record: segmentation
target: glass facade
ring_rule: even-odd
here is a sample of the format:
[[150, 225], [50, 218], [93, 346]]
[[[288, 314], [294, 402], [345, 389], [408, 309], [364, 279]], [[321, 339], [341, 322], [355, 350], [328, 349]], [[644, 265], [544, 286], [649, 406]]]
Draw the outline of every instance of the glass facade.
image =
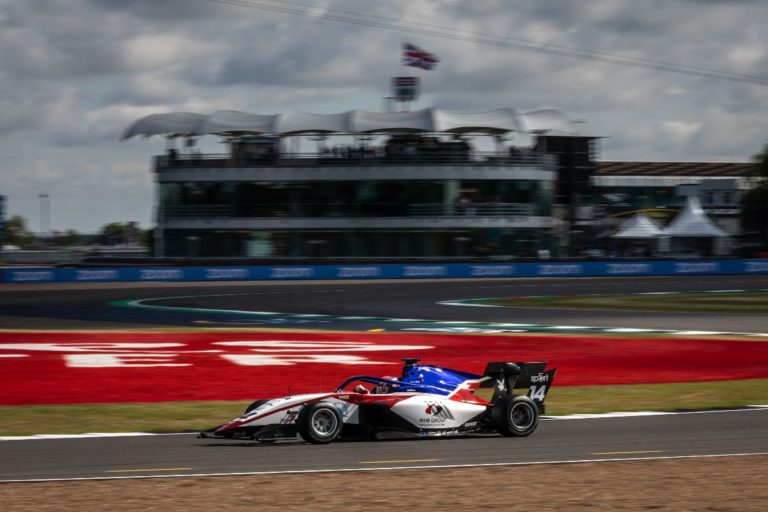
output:
[[258, 182], [210, 182], [200, 181], [160, 183], [161, 203], [166, 217], [225, 217], [234, 218], [267, 217], [383, 217], [446, 216], [461, 214], [547, 216], [551, 214], [552, 183], [548, 181], [522, 180], [415, 180], [411, 181], [372, 180], [368, 181], [284, 181]]
[[165, 250], [167, 255], [181, 257], [228, 257], [259, 258], [380, 257], [414, 258], [425, 257], [484, 257], [535, 256], [538, 249], [549, 248], [551, 243], [549, 230], [525, 228], [480, 228], [476, 229], [393, 230], [377, 229], [319, 230], [215, 230], [165, 229]]
[[[159, 199], [159, 236], [155, 236], [155, 254], [174, 257], [207, 258], [500, 258], [535, 256], [539, 249], [553, 249], [552, 208], [553, 189], [556, 179], [551, 160], [532, 154], [509, 156], [505, 152], [489, 154], [460, 152], [454, 156], [448, 149], [465, 145], [459, 141], [438, 144], [438, 152], [431, 151], [428, 138], [410, 135], [391, 137], [381, 151], [342, 154], [324, 153], [311, 160], [295, 158], [296, 154], [279, 154], [255, 163], [234, 150], [230, 158], [206, 155], [188, 159], [156, 159]], [[410, 152], [397, 150], [394, 145], [412, 140], [424, 142]]]
[[606, 186], [596, 187], [596, 194], [584, 201], [584, 204], [590, 204], [612, 206], [624, 206], [638, 208], [650, 208], [655, 207], [678, 206], [681, 202], [680, 197], [676, 196], [675, 190], [675, 186], [624, 186]]

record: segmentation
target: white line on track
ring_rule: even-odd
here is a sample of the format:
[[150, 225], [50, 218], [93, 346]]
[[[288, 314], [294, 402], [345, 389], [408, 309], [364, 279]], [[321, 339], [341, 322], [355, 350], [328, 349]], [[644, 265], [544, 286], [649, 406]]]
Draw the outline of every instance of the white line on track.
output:
[[[559, 421], [566, 420], [603, 419], [677, 415], [702, 414], [715, 414], [735, 412], [746, 412], [768, 410], [768, 404], [746, 405], [742, 408], [705, 410], [695, 411], [652, 411], [614, 412], [594, 414], [575, 414], [559, 416], [542, 416], [542, 420], [555, 420]], [[130, 432], [126, 433], [95, 433], [73, 434], [41, 434], [26, 436], [0, 436], [0, 441], [54, 440], [59, 439], [101, 438], [120, 437], [159, 436], [169, 436], [196, 435], [196, 433], [165, 433], [161, 434], [155, 433]]]
[[[625, 327], [614, 328], [586, 326], [529, 325], [521, 324], [519, 326], [533, 329], [544, 328], [554, 330], [587, 330], [595, 332], [616, 333], [663, 333], [672, 335], [695, 336], [705, 335], [763, 337], [768, 337], [768, 333], [733, 332], [666, 329], [645, 329]], [[746, 290], [725, 289], [721, 290], [708, 290], [697, 292], [639, 292], [631, 294], [584, 294], [585, 297], [610, 297], [616, 295], [665, 295], [699, 293], [763, 292], [768, 292], [768, 289], [756, 289]], [[477, 307], [503, 308], [508, 306], [497, 304], [486, 304], [475, 301], [480, 301], [494, 299], [488, 296], [488, 298], [462, 299], [454, 299], [438, 301], [437, 305], [448, 306]], [[518, 309], [540, 309], [539, 306], [513, 306]], [[562, 306], [554, 309], [563, 309], [571, 311], [577, 311], [581, 308], [567, 307]], [[504, 325], [485, 322], [487, 326]], [[537, 297], [547, 297], [545, 296], [528, 296], [528, 298]], [[633, 311], [623, 309], [620, 311]], [[444, 324], [447, 322], [434, 322]], [[474, 322], [479, 325], [482, 322]]]
[[222, 477], [249, 476], [261, 476], [291, 474], [313, 474], [388, 471], [439, 469], [457, 469], [483, 467], [501, 467], [580, 464], [587, 463], [623, 462], [642, 461], [667, 460], [704, 459], [756, 456], [768, 455], [768, 452], [747, 453], [706, 454], [692, 455], [628, 457], [624, 458], [604, 458], [538, 461], [462, 464], [448, 464], [405, 466], [394, 466], [305, 470], [291, 470], [221, 473], [196, 473], [161, 475], [108, 476], [100, 477], [86, 477], [6, 480], [0, 480], [0, 483], [20, 483], [106, 480], [177, 478]]
[[195, 433], [155, 433], [133, 432], [124, 432], [120, 433], [94, 433], [72, 434], [40, 434], [25, 436], [0, 436], [0, 441], [16, 441], [39, 440], [79, 439], [96, 438], [132, 437], [151, 436], [168, 436], [191, 435]]
[[711, 331], [689, 330], [682, 330], [674, 332], [676, 333], [674, 334], [683, 335], [697, 336], [702, 335], [727, 335], [732, 333], [727, 332]]
[[473, 307], [496, 308], [501, 308], [506, 306], [491, 304], [483, 304], [471, 302], [463, 302], [455, 300], [448, 300], [446, 301], [440, 301], [436, 303], [439, 305], [450, 306]]
[[694, 411], [648, 411], [626, 412], [603, 413], [597, 414], [575, 414], [560, 416], [542, 416], [542, 419], [549, 420], [571, 420], [594, 419], [622, 418], [637, 417], [675, 415], [708, 414], [713, 414], [735, 412], [744, 412], [759, 411], [768, 409], [768, 405], [750, 405], [745, 408], [708, 410]]

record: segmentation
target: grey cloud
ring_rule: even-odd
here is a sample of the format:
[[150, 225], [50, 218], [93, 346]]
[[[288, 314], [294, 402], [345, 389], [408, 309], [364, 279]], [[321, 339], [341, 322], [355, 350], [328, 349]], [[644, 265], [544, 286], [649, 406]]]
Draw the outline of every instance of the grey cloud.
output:
[[145, 20], [176, 24], [181, 22], [208, 19], [212, 17], [226, 17], [229, 10], [224, 8], [224, 4], [218, 4], [202, 0], [86, 0], [89, 5], [108, 13], [127, 14]]
[[[179, 110], [209, 112], [224, 108], [270, 113], [292, 110], [336, 112], [358, 108], [378, 110], [390, 76], [402, 74], [423, 77], [422, 98], [413, 108], [432, 106], [454, 110], [477, 111], [509, 106], [527, 111], [547, 105], [588, 121], [582, 128], [592, 134], [604, 136], [604, 157], [613, 159], [714, 160], [748, 160], [765, 142], [763, 113], [765, 87], [621, 66], [455, 40], [450, 38], [461, 31], [526, 39], [530, 41], [756, 75], [768, 75], [768, 35], [764, 29], [768, 5], [765, 1], [655, 0], [587, 0], [581, 3], [558, 0], [411, 1], [331, 0], [302, 2], [399, 20], [417, 28], [441, 27], [446, 39], [221, 4], [205, 0], [38, 0], [26, 2], [0, 0], [0, 110], [0, 154], [0, 188], [10, 196], [11, 212], [36, 217], [36, 183], [69, 191], [56, 200], [70, 227], [91, 226], [93, 217], [114, 221], [111, 204], [125, 221], [137, 211], [141, 221], [148, 222], [152, 199], [149, 157], [163, 148], [161, 139], [116, 144], [117, 135], [132, 121], [149, 113]], [[427, 72], [399, 66], [399, 44], [406, 39], [438, 55], [441, 61], [436, 71]], [[664, 125], [701, 127], [673, 138], [662, 131]]]

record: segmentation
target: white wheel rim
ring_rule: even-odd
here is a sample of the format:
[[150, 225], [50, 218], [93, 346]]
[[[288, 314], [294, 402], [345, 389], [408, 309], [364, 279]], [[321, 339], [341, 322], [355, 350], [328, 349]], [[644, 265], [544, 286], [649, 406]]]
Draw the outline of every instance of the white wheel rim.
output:
[[336, 416], [329, 409], [320, 409], [313, 414], [312, 419], [312, 426], [314, 431], [321, 436], [326, 437], [332, 434], [336, 430], [338, 423]]
[[535, 415], [529, 403], [520, 402], [515, 404], [510, 408], [509, 415], [510, 424], [517, 430], [525, 430], [531, 427], [533, 424]]

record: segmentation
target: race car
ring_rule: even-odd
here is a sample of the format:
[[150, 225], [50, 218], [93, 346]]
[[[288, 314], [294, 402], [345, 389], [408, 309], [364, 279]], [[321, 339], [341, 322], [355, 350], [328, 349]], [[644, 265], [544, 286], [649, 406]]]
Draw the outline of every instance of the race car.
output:
[[556, 374], [556, 369], [546, 369], [547, 362], [489, 362], [482, 375], [436, 366], [419, 364], [419, 359], [406, 358], [399, 377], [375, 377], [359, 375], [348, 378], [333, 392], [296, 395], [272, 399], [258, 400], [249, 405], [243, 415], [225, 424], [200, 433], [202, 438], [247, 439], [267, 443], [298, 436], [309, 443], [324, 444], [339, 439], [375, 439], [383, 432], [397, 432], [415, 436], [453, 436], [495, 433], [512, 437], [528, 436], [536, 430], [540, 414], [545, 413], [544, 401]]

